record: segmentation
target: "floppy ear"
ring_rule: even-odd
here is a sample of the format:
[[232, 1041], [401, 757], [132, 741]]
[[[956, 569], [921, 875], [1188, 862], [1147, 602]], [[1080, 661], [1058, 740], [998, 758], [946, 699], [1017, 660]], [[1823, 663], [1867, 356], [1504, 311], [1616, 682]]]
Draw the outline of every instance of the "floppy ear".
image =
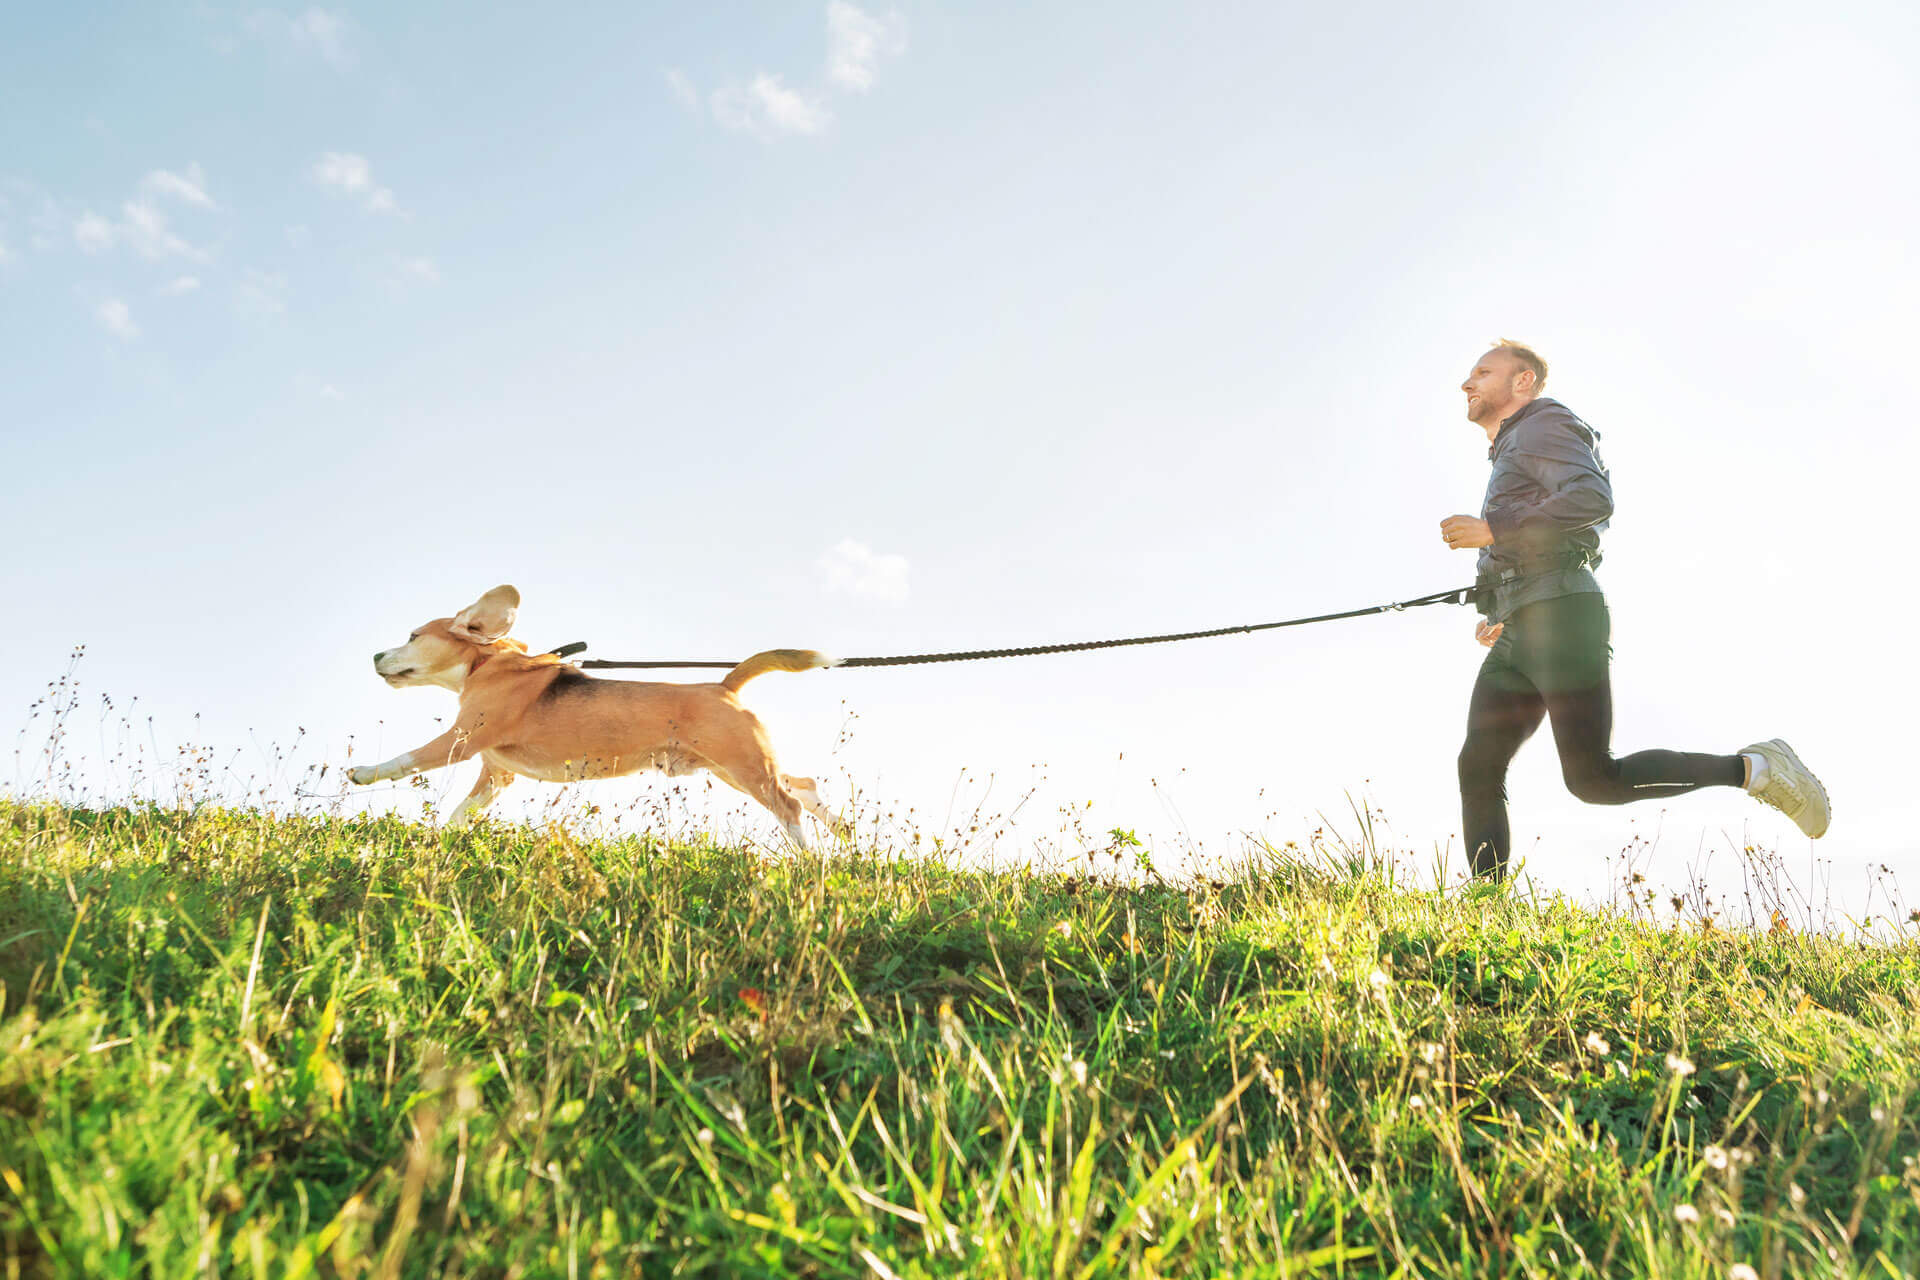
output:
[[521, 596], [515, 587], [503, 584], [492, 589], [453, 617], [450, 628], [455, 632], [478, 643], [490, 643], [503, 637], [511, 630]]

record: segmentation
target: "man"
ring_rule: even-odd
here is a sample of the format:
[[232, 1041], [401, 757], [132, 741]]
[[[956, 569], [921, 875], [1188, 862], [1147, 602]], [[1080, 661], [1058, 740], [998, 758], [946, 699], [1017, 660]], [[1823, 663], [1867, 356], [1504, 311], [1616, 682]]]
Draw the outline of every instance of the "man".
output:
[[1503, 339], [1477, 361], [1464, 383], [1468, 419], [1486, 431], [1492, 468], [1481, 516], [1453, 515], [1440, 522], [1448, 546], [1479, 549], [1476, 636], [1489, 650], [1472, 691], [1466, 739], [1458, 759], [1464, 835], [1474, 875], [1504, 878], [1511, 850], [1504, 783], [1510, 760], [1545, 717], [1550, 718], [1565, 782], [1576, 798], [1608, 805], [1671, 796], [1707, 786], [1738, 786], [1785, 813], [1811, 838], [1823, 835], [1830, 819], [1826, 791], [1783, 740], [1774, 739], [1726, 756], [1649, 749], [1616, 759], [1611, 753], [1610, 618], [1592, 567], [1600, 563], [1599, 538], [1614, 511], [1609, 476], [1598, 454], [1598, 433], [1556, 401], [1540, 395], [1548, 374], [1546, 362], [1524, 344]]

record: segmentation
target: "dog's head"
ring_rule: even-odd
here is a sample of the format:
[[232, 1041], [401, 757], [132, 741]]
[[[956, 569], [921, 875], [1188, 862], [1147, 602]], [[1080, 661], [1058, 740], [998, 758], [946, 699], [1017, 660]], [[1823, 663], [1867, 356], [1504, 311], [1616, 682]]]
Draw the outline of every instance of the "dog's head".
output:
[[502, 644], [518, 647], [504, 639], [513, 624], [521, 597], [512, 585], [500, 585], [452, 617], [433, 620], [414, 630], [404, 645], [374, 655], [375, 671], [392, 686], [437, 685], [459, 692], [479, 658]]

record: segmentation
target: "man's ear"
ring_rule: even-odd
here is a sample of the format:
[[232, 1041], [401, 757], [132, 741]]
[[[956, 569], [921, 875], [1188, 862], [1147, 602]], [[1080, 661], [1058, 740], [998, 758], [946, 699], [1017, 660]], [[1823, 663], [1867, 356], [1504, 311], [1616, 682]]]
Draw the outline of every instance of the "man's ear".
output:
[[457, 634], [481, 644], [490, 643], [504, 637], [512, 628], [521, 596], [515, 587], [503, 584], [492, 589], [453, 617], [450, 628]]

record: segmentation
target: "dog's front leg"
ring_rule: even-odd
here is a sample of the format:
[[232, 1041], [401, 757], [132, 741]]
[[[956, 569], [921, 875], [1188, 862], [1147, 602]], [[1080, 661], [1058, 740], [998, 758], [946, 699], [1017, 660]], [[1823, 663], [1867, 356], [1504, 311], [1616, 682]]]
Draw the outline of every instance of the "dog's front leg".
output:
[[473, 790], [448, 818], [446, 825], [453, 828], [464, 827], [473, 822], [498, 793], [513, 782], [515, 775], [509, 770], [499, 768], [490, 760], [484, 760], [481, 774]]
[[478, 753], [486, 745], [477, 741], [473, 733], [464, 727], [457, 726], [415, 751], [405, 752], [380, 764], [354, 767], [348, 774], [351, 783], [362, 785], [401, 778], [426, 770], [460, 763]]

